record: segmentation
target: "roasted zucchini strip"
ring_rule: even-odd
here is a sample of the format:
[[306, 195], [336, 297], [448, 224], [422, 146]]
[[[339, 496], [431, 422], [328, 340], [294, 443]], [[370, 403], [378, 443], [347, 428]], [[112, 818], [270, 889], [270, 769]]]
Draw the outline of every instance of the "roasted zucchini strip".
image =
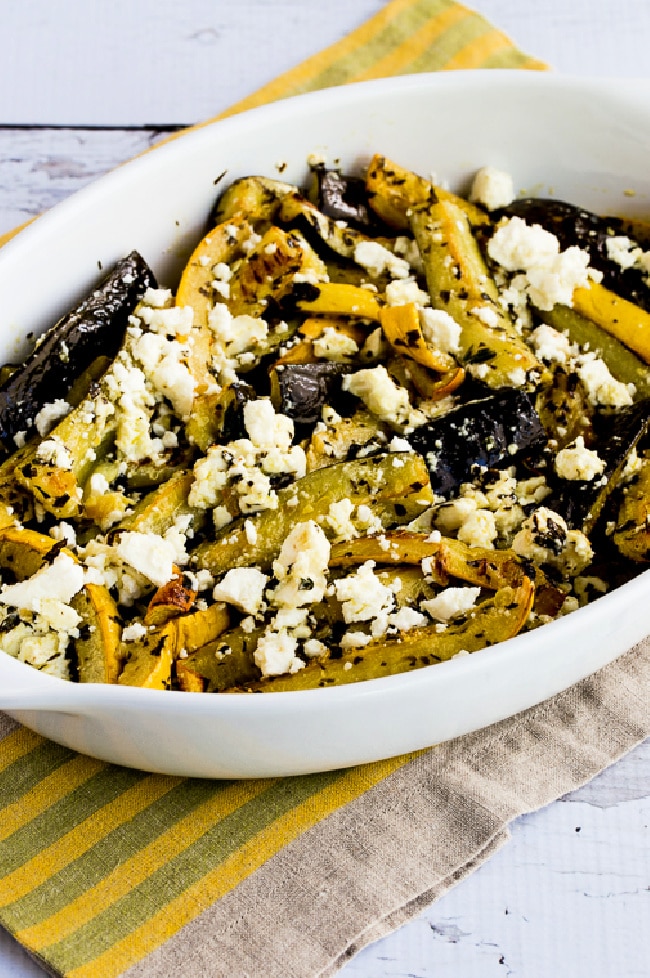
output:
[[350, 567], [372, 560], [379, 564], [394, 562], [421, 565], [423, 560], [427, 561], [427, 576], [444, 587], [452, 577], [489, 590], [497, 590], [505, 586], [519, 587], [524, 579], [532, 577], [529, 566], [512, 550], [499, 550], [468, 546], [460, 541], [448, 537], [433, 541], [429, 536], [405, 530], [393, 530], [384, 534], [382, 539], [372, 536], [332, 545], [330, 567]]
[[519, 335], [498, 301], [498, 290], [489, 273], [471, 229], [466, 213], [456, 204], [448, 200], [439, 200], [412, 210], [410, 221], [422, 258], [432, 305], [447, 312], [461, 327], [459, 361], [466, 367], [471, 365], [480, 379], [492, 388], [523, 387], [531, 375], [538, 377], [543, 373], [543, 367]]
[[237, 628], [224, 633], [215, 640], [198, 647], [185, 658], [178, 659], [176, 665], [176, 676], [180, 688], [186, 691], [221, 692], [232, 687], [255, 681], [260, 678], [260, 671], [255, 663], [254, 656], [255, 649], [262, 630], [256, 629], [249, 633]]
[[295, 276], [302, 276], [307, 282], [327, 280], [326, 266], [299, 232], [287, 231], [272, 225], [249, 255], [235, 269], [229, 283], [229, 297], [224, 300], [233, 316], [246, 315], [263, 318], [270, 299], [278, 303], [293, 290]]
[[650, 314], [635, 304], [617, 295], [599, 283], [591, 281], [588, 287], [575, 289], [572, 297], [574, 309], [578, 312], [594, 322], [635, 352], [646, 364], [650, 364]]
[[209, 313], [215, 301], [222, 299], [213, 286], [215, 279], [215, 267], [221, 263], [228, 264], [243, 253], [242, 246], [252, 237], [253, 229], [246, 219], [236, 213], [230, 220], [212, 229], [201, 241], [191, 256], [182, 273], [174, 303], [180, 307], [191, 306], [194, 312], [193, 346], [188, 361], [188, 366], [197, 383], [197, 393], [201, 394], [209, 387], [213, 379], [210, 371], [212, 339], [212, 333], [208, 325]]
[[401, 305], [384, 307], [381, 311], [381, 326], [386, 338], [397, 353], [439, 373], [447, 373], [456, 367], [456, 363], [450, 355], [432, 348], [427, 343], [422, 332], [417, 306], [412, 302]]
[[115, 409], [106, 392], [101, 391], [95, 397], [86, 399], [66, 416], [53, 430], [48, 437], [47, 444], [54, 442], [64, 456], [65, 464], [58, 463], [56, 449], [50, 461], [39, 457], [40, 445], [35, 447], [30, 458], [16, 469], [16, 480], [29, 491], [44, 510], [63, 520], [80, 515], [82, 500], [82, 488], [94, 467], [96, 459], [104, 456], [114, 439], [117, 428]]
[[259, 231], [260, 222], [269, 225], [276, 221], [278, 211], [283, 198], [296, 192], [295, 186], [265, 177], [257, 176], [251, 176], [237, 179], [221, 194], [214, 212], [215, 223], [226, 223], [241, 215]]
[[646, 456], [642, 459], [639, 471], [623, 489], [622, 501], [619, 508], [614, 535], [614, 542], [623, 555], [636, 562], [648, 562], [650, 558], [650, 457]]
[[489, 217], [481, 208], [389, 160], [384, 156], [377, 154], [372, 159], [367, 169], [366, 186], [370, 205], [375, 213], [389, 225], [399, 230], [408, 230], [410, 226], [410, 212], [416, 207], [429, 204], [437, 200], [450, 201], [463, 210], [473, 226], [489, 223]]
[[62, 547], [50, 537], [32, 529], [24, 529], [13, 526], [0, 529], [0, 571], [9, 572], [18, 581], [22, 581], [32, 576], [42, 567], [44, 560], [53, 549], [57, 553], [63, 552], [76, 559], [70, 550]]
[[191, 471], [181, 470], [173, 475], [166, 481], [145, 495], [134, 507], [132, 513], [124, 518], [111, 532], [111, 537], [124, 530], [163, 535], [181, 517], [190, 516], [199, 522], [203, 515], [188, 505], [188, 497], [194, 478]]
[[79, 682], [116, 683], [122, 668], [123, 660], [123, 649], [120, 644], [121, 624], [118, 607], [106, 587], [94, 584], [87, 584], [72, 600], [71, 605], [83, 620], [79, 637], [74, 640], [78, 678]]
[[326, 658], [311, 662], [294, 674], [271, 677], [246, 685], [245, 689], [255, 692], [274, 692], [312, 689], [364, 681], [411, 671], [447, 660], [461, 653], [471, 653], [515, 636], [523, 627], [531, 610], [534, 593], [533, 584], [526, 578], [518, 588], [505, 587], [478, 605], [465, 621], [449, 624], [442, 632], [434, 625], [410, 630], [399, 640], [377, 640], [357, 649], [345, 652], [340, 658]]
[[298, 297], [296, 304], [300, 311], [313, 315], [340, 316], [347, 316], [378, 321], [381, 317], [381, 307], [372, 292], [367, 289], [343, 283], [322, 282], [317, 285], [308, 285], [306, 289], [307, 295], [303, 297]]
[[205, 611], [199, 611], [170, 620], [160, 627], [151, 628], [143, 638], [131, 643], [123, 643], [123, 652], [126, 664], [118, 680], [119, 684], [161, 689], [166, 689], [171, 687], [174, 662], [191, 649], [200, 648], [215, 639], [228, 625], [229, 619], [227, 610], [223, 604], [214, 604]]
[[568, 333], [571, 340], [582, 348], [598, 354], [604, 360], [615, 379], [623, 383], [635, 385], [637, 397], [650, 397], [650, 371], [645, 363], [618, 338], [604, 328], [575, 309], [567, 306], [555, 305], [551, 311], [538, 311], [540, 318], [546, 323], [559, 331]]
[[160, 627], [150, 630], [141, 639], [124, 644], [124, 667], [118, 679], [118, 685], [135, 686], [154, 689], [171, 689], [172, 671], [175, 651], [173, 622]]
[[166, 624], [173, 619], [190, 612], [197, 598], [197, 591], [192, 588], [187, 578], [176, 567], [176, 574], [170, 581], [158, 588], [150, 600], [143, 620], [145, 626], [158, 626]]
[[249, 518], [256, 531], [256, 542], [251, 544], [243, 520], [227, 525], [214, 542], [205, 543], [196, 548], [197, 566], [218, 575], [232, 568], [255, 565], [267, 570], [278, 553], [285, 538], [295, 524], [311, 520], [324, 524], [331, 504], [348, 498], [354, 505], [367, 504], [386, 528], [408, 522], [420, 514], [433, 500], [427, 471], [423, 459], [414, 454], [395, 454], [344, 462], [313, 471], [287, 488], [278, 491], [278, 507]]

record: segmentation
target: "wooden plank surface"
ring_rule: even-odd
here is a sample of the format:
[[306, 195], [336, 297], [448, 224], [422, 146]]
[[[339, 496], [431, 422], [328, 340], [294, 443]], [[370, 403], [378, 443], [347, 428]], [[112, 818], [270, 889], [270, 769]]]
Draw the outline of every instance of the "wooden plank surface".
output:
[[[24, 222], [161, 138], [161, 128], [197, 121], [212, 116], [304, 58], [336, 40], [383, 6], [383, 0], [329, 0], [325, 5], [296, 0], [115, 0], [109, 5], [78, 0], [26, 0], [21, 4], [2, 4], [4, 48], [0, 66], [0, 233]], [[466, 978], [647, 978], [648, 864], [647, 826], [650, 819], [650, 744], [645, 744], [580, 790], [514, 823], [511, 842], [482, 868], [404, 928], [365, 950], [340, 973], [345, 978], [429, 978], [456, 975]], [[645, 0], [479, 0], [474, 5], [527, 50], [563, 71], [586, 75], [649, 76], [650, 4]], [[0, 937], [0, 978], [43, 978], [44, 973], [4, 933]]]

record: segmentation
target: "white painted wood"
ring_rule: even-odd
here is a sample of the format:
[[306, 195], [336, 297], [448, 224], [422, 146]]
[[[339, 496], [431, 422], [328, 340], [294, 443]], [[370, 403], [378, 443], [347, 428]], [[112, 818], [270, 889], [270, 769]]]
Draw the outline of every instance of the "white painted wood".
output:
[[[188, 123], [211, 117], [356, 27], [384, 6], [382, 0], [328, 0], [327, 4], [297, 0], [205, 0], [118, 0], [90, 3], [85, 0], [1, 0], [3, 46], [0, 68], [0, 124], [19, 123], [68, 125], [81, 124], [108, 125]], [[547, 0], [543, 4], [530, 0], [476, 0], [473, 6], [515, 39], [521, 47], [564, 72], [632, 77], [647, 76], [650, 33], [650, 4], [645, 0]]]
[[[27, 128], [0, 128], [0, 233], [41, 212], [103, 172], [148, 147], [158, 136], [155, 131], [122, 127], [194, 122], [211, 116], [346, 33], [382, 7], [382, 0], [329, 0], [326, 4], [291, 0], [113, 0], [110, 4], [83, 0], [0, 0], [3, 52], [0, 62], [0, 125]], [[649, 974], [647, 947], [650, 795], [650, 741], [572, 795], [515, 822], [510, 842], [484, 866], [410, 924], [365, 950], [340, 973], [347, 978], [429, 978], [458, 974], [465, 978], [640, 978]], [[474, 5], [526, 50], [565, 72], [647, 78], [650, 4], [645, 0], [478, 0]], [[44, 973], [7, 935], [0, 933], [0, 978], [43, 978]], [[118, 127], [116, 131], [79, 129], [82, 125]], [[33, 125], [78, 127], [70, 129], [33, 129]]]

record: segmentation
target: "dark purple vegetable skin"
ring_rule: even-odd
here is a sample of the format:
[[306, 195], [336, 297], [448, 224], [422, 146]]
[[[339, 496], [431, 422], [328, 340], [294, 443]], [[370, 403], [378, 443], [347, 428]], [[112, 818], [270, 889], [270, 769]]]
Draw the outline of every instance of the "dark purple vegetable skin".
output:
[[135, 251], [118, 262], [104, 281], [43, 335], [25, 362], [16, 369], [0, 388], [0, 441], [9, 452], [15, 448], [14, 436], [21, 431], [29, 432], [38, 413], [45, 404], [66, 396], [73, 383], [99, 355], [114, 357], [118, 350], [130, 316], [148, 287], [156, 287], [155, 276], [142, 257]]
[[575, 245], [589, 252], [591, 266], [603, 273], [603, 285], [650, 312], [650, 292], [642, 271], [636, 268], [623, 269], [607, 256], [606, 240], [613, 235], [628, 235], [628, 228], [624, 219], [612, 217], [602, 217], [592, 212], [561, 200], [538, 198], [521, 198], [493, 215], [496, 220], [502, 217], [519, 216], [529, 224], [538, 224], [558, 237], [562, 250]]
[[602, 475], [589, 481], [554, 480], [553, 494], [543, 504], [562, 516], [569, 526], [589, 534], [599, 518], [611, 493], [619, 487], [621, 474], [633, 450], [647, 434], [650, 427], [650, 400], [645, 400], [629, 407], [620, 409], [614, 413], [595, 415], [592, 424], [593, 443], [589, 446], [596, 450], [606, 467]]
[[342, 175], [339, 170], [318, 166], [313, 168], [313, 176], [315, 187], [313, 198], [315, 205], [328, 217], [337, 221], [342, 220], [355, 229], [368, 232], [376, 228], [379, 223], [368, 204], [365, 182], [361, 179]]
[[471, 481], [480, 470], [503, 467], [512, 464], [520, 455], [546, 443], [546, 434], [529, 395], [516, 389], [508, 389], [494, 395], [465, 403], [440, 418], [418, 427], [406, 436], [413, 449], [424, 457], [430, 473], [433, 493], [449, 499], [458, 489], [461, 483]]
[[279, 364], [271, 370], [271, 398], [277, 411], [291, 417], [297, 425], [312, 426], [319, 421], [325, 404], [335, 402], [340, 391], [340, 379], [350, 369], [346, 365], [334, 362], [320, 362], [305, 364]]

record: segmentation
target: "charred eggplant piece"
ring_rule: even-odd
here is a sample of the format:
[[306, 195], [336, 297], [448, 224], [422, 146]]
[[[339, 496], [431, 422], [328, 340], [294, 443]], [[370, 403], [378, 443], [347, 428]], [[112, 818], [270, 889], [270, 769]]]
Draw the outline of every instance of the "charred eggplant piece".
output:
[[609, 258], [607, 250], [607, 239], [615, 235], [628, 235], [628, 222], [620, 218], [602, 217], [588, 210], [563, 201], [532, 197], [517, 200], [496, 214], [494, 218], [518, 216], [530, 224], [538, 224], [557, 237], [563, 250], [576, 245], [590, 254], [590, 265], [603, 273], [602, 285], [637, 304], [650, 312], [650, 290], [646, 284], [643, 271], [635, 267], [624, 269], [616, 262]]
[[14, 448], [14, 436], [19, 432], [27, 432], [33, 427], [35, 417], [45, 404], [66, 396], [73, 383], [101, 352], [112, 359], [118, 351], [129, 317], [148, 287], [156, 287], [154, 274], [140, 255], [135, 251], [118, 262], [108, 277], [73, 310], [47, 331], [23, 364], [12, 373], [0, 388], [0, 441], [9, 452]]
[[465, 403], [442, 417], [420, 427], [406, 436], [413, 449], [425, 458], [430, 474], [433, 493], [449, 499], [462, 483], [469, 481], [482, 469], [495, 468], [511, 464], [520, 455], [542, 444], [547, 438], [530, 396], [520, 390], [505, 390], [493, 396]]
[[341, 376], [350, 369], [344, 364], [337, 362], [320, 362], [308, 364], [285, 364], [279, 365], [271, 370], [271, 399], [276, 410], [290, 417], [299, 425], [315, 425], [320, 419], [323, 408], [339, 390]]
[[559, 481], [552, 495], [544, 504], [562, 516], [570, 528], [577, 529], [589, 535], [601, 514], [610, 495], [619, 484], [621, 474], [631, 453], [650, 428], [650, 400], [644, 400], [628, 408], [619, 409], [616, 413], [595, 415], [592, 422], [594, 444], [599, 456], [606, 463], [602, 475], [589, 481]]
[[323, 214], [335, 221], [345, 221], [349, 226], [365, 232], [372, 232], [382, 226], [369, 207], [365, 180], [344, 175], [337, 169], [330, 169], [323, 166], [314, 166], [312, 170], [314, 183], [313, 198], [315, 204]]

